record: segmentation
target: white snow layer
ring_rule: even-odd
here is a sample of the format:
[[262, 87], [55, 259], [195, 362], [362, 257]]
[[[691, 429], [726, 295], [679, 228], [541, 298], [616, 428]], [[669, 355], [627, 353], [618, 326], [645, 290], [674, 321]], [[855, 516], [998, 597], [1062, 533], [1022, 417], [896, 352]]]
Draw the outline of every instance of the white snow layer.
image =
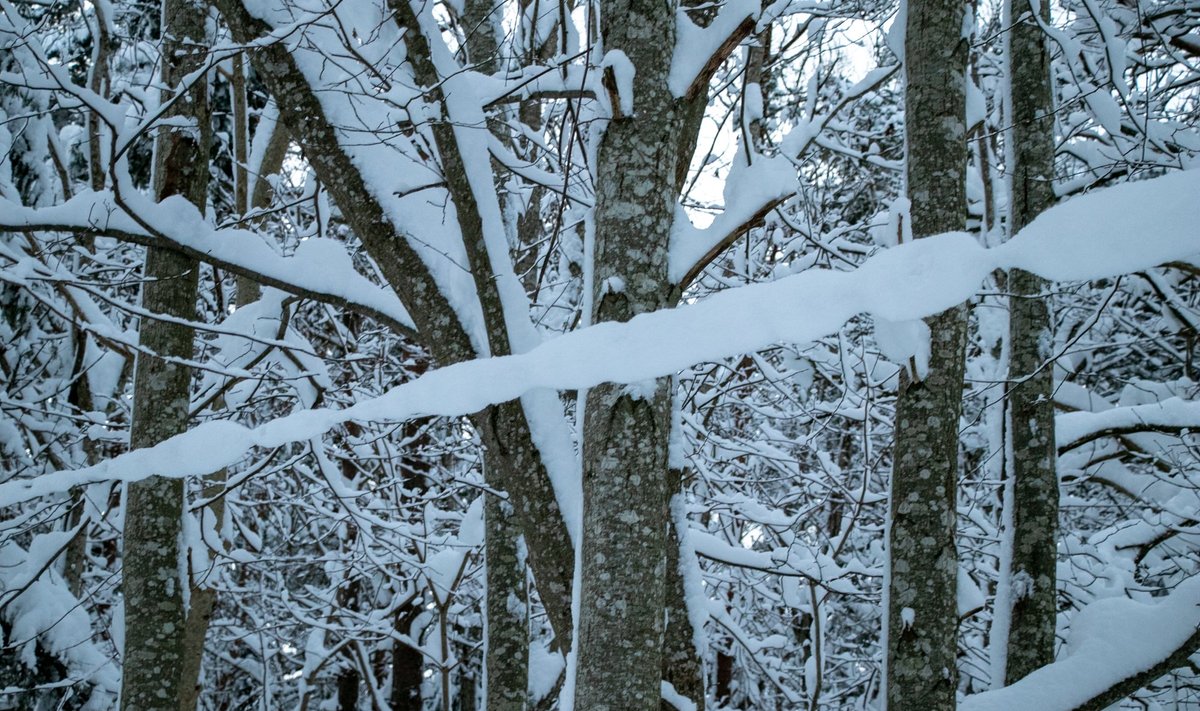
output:
[[136, 450], [86, 469], [64, 471], [0, 485], [0, 505], [9, 505], [85, 483], [104, 480], [137, 480], [153, 474], [172, 476], [202, 475], [235, 462], [253, 447], [272, 447], [317, 436], [349, 419], [393, 421], [424, 415], [461, 415], [521, 396], [537, 388], [578, 389], [604, 382], [628, 383], [668, 375], [701, 360], [721, 359], [781, 342], [807, 342], [835, 331], [845, 320], [864, 312], [897, 322], [937, 313], [969, 299], [992, 270], [1019, 267], [1053, 280], [1093, 279], [1138, 271], [1171, 261], [1195, 258], [1200, 251], [1200, 229], [1195, 220], [1195, 199], [1200, 193], [1200, 171], [1185, 171], [1090, 193], [1047, 211], [1007, 244], [987, 250], [968, 233], [947, 233], [882, 251], [851, 272], [812, 270], [771, 282], [730, 289], [698, 303], [639, 316], [626, 323], [601, 323], [551, 340], [520, 354], [475, 360], [441, 368], [395, 388], [380, 397], [342, 410], [317, 409], [297, 412], [252, 429], [230, 422], [209, 422], [149, 449]]
[[1119, 682], [1148, 670], [1168, 657], [1192, 635], [1200, 624], [1200, 577], [1193, 577], [1180, 584], [1172, 593], [1153, 605], [1124, 598], [1107, 598], [1090, 604], [1074, 616], [1064, 653], [1059, 660], [1036, 671], [1010, 686], [966, 697], [959, 705], [959, 711], [1010, 711], [1014, 709], [1035, 709], [1039, 711], [1069, 711]]

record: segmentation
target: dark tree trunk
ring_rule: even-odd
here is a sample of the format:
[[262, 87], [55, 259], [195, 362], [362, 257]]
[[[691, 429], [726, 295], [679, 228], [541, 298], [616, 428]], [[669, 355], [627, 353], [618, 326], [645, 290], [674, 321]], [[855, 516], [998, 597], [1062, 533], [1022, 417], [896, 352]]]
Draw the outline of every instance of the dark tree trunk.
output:
[[[695, 645], [695, 630], [688, 612], [682, 565], [695, 563], [680, 559], [683, 553], [681, 535], [687, 525], [681, 483], [682, 471], [671, 469], [670, 490], [676, 495], [672, 502], [672, 525], [668, 525], [666, 551], [667, 560], [665, 593], [666, 603], [666, 625], [663, 655], [663, 680], [671, 684], [676, 692], [694, 703], [697, 711], [703, 711], [705, 707], [704, 680], [701, 653]], [[675, 708], [664, 700], [662, 704], [662, 711], [671, 711]]]
[[[184, 682], [181, 675], [185, 618], [180, 542], [184, 495], [182, 479], [153, 476], [127, 486], [124, 539], [123, 588], [126, 616], [122, 707], [123, 711], [177, 710]], [[150, 447], [186, 430], [190, 401], [191, 368], [165, 359], [190, 359], [193, 355], [193, 334], [190, 327], [146, 318], [140, 328], [140, 345], [154, 355], [138, 354], [135, 374], [131, 448]], [[202, 210], [206, 201], [210, 129], [206, 82], [200, 80], [168, 113], [194, 120], [199, 130], [161, 129], [156, 149], [155, 189], [159, 199], [180, 194]], [[197, 263], [174, 252], [147, 248], [141, 304], [150, 312], [194, 320], [198, 278]], [[172, 86], [203, 63], [207, 12], [203, 5], [183, 0], [164, 0], [164, 84]]]
[[[1010, 325], [1009, 400], [1011, 419], [1013, 493], [1009, 593], [1011, 612], [1007, 649], [1005, 682], [1018, 680], [1054, 659], [1056, 615], [1056, 552], [1059, 494], [1056, 467], [1052, 359], [1053, 337], [1049, 298], [1044, 294], [1046, 281], [1020, 269], [1009, 272]], [[1012, 121], [1012, 164], [1011, 228], [1014, 235], [1054, 202], [1054, 127], [1048, 42], [1027, 0], [1010, 0], [1009, 61]], [[1040, 3], [1043, 20], [1049, 22], [1049, 2]]]

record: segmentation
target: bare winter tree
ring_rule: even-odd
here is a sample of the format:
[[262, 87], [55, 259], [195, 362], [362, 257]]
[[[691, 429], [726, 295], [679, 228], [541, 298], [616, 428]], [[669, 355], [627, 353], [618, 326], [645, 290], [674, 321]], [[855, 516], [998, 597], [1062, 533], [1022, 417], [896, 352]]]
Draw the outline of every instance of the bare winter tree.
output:
[[1092, 0], [995, 7], [940, 0], [818, 3], [469, 0], [167, 3], [159, 14], [134, 3], [0, 3], [0, 677], [0, 706], [31, 708], [565, 709], [856, 708], [1071, 711], [1118, 703], [1185, 706], [1200, 697], [1193, 657], [1200, 618], [1196, 352], [1200, 305], [1194, 219], [1197, 91], [1191, 48], [1199, 26], [1185, 4]]

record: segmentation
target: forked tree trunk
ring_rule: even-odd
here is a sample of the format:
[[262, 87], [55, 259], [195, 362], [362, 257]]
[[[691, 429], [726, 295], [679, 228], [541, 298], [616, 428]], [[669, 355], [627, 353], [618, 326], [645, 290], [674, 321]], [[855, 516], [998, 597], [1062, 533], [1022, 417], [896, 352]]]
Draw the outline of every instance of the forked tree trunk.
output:
[[[128, 485], [125, 514], [123, 580], [126, 616], [122, 708], [126, 711], [175, 710], [179, 707], [185, 618], [180, 538], [184, 492], [182, 479], [154, 476]], [[138, 354], [134, 385], [134, 409], [131, 426], [131, 447], [150, 447], [186, 430], [190, 401], [191, 369], [167, 359], [190, 359], [193, 355], [193, 332], [188, 326], [144, 318], [140, 331], [140, 345], [150, 352]], [[208, 180], [209, 115], [206, 83], [200, 79], [168, 113], [195, 122], [195, 130], [162, 129], [156, 146], [155, 189], [159, 199], [179, 194], [203, 210]], [[186, 319], [195, 319], [198, 263], [171, 251], [147, 248], [141, 304], [150, 312]], [[203, 5], [185, 0], [165, 0], [163, 8], [163, 84], [173, 86], [203, 62], [207, 13]]]
[[[921, 377], [903, 378], [896, 406], [895, 444], [889, 513], [890, 582], [888, 587], [886, 674], [888, 708], [892, 711], [951, 711], [955, 708], [957, 634], [956, 584], [957, 562], [955, 541], [958, 432], [962, 395], [966, 326], [966, 307], [959, 306], [927, 319], [931, 336], [928, 372]], [[912, 231], [915, 238], [966, 228], [965, 177], [967, 151], [965, 129], [965, 80], [967, 64], [967, 39], [963, 36], [965, 3], [961, 0], [912, 0], [908, 3], [905, 50], [906, 87], [907, 187], [912, 207]]]
[[[668, 512], [668, 445], [670, 425], [670, 380], [662, 378], [632, 386], [607, 383], [587, 392], [584, 423], [584, 512], [579, 653], [575, 708], [592, 710], [657, 711], [660, 705]], [[620, 81], [610, 75], [606, 80], [617, 105], [598, 150], [593, 275], [593, 322], [623, 321], [668, 305], [667, 252], [677, 193], [675, 175], [679, 146], [678, 104], [666, 86], [675, 38], [675, 16], [672, 4], [608, 0], [601, 5], [601, 26], [606, 50], [623, 52], [633, 64], [632, 113], [619, 107]]]
[[[378, 265], [383, 276], [409, 308], [423, 342], [442, 366], [477, 357], [469, 338], [416, 253], [397, 230], [339, 143], [335, 129], [325, 118], [319, 99], [282, 43], [272, 43], [257, 49], [252, 60], [259, 77], [278, 101], [281, 115], [293, 137], [308, 148], [313, 169], [338, 204], [355, 206], [344, 215]], [[485, 445], [485, 465], [512, 498], [517, 522], [528, 545], [528, 564], [555, 635], [556, 647], [569, 649], [571, 633], [571, 587], [575, 557], [552, 486], [520, 402], [512, 401], [488, 407], [470, 417]], [[215, 0], [237, 41], [250, 42], [270, 31], [267, 25], [249, 14], [239, 0]], [[388, 2], [398, 15], [413, 13], [401, 3]], [[507, 352], [507, 342], [493, 345], [494, 353]], [[494, 294], [495, 288], [486, 278], [483, 292]]]
[[[1052, 355], [1053, 339], [1049, 301], [1043, 294], [1047, 282], [1035, 275], [1016, 268], [1009, 273], [1010, 315], [1009, 403], [1011, 415], [1012, 467], [1011, 560], [1008, 598], [1011, 602], [1005, 682], [1012, 682], [1053, 661], [1056, 619], [1056, 551], [1059, 493], [1056, 466]], [[1049, 3], [1009, 0], [1009, 64], [1011, 95], [1011, 227], [1013, 235], [1053, 203], [1054, 143], [1053, 103], [1050, 82], [1050, 56], [1046, 36], [1033, 15], [1039, 5], [1043, 21], [1049, 22]]]

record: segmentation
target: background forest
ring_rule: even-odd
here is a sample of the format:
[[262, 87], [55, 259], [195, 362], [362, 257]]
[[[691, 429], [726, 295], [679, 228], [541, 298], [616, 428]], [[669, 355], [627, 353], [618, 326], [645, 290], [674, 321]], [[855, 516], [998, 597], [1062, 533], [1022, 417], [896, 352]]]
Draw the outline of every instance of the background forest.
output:
[[0, 709], [580, 709], [1200, 710], [1200, 171], [1200, 3], [1195, 0], [774, 0], [162, 0], [0, 0]]

